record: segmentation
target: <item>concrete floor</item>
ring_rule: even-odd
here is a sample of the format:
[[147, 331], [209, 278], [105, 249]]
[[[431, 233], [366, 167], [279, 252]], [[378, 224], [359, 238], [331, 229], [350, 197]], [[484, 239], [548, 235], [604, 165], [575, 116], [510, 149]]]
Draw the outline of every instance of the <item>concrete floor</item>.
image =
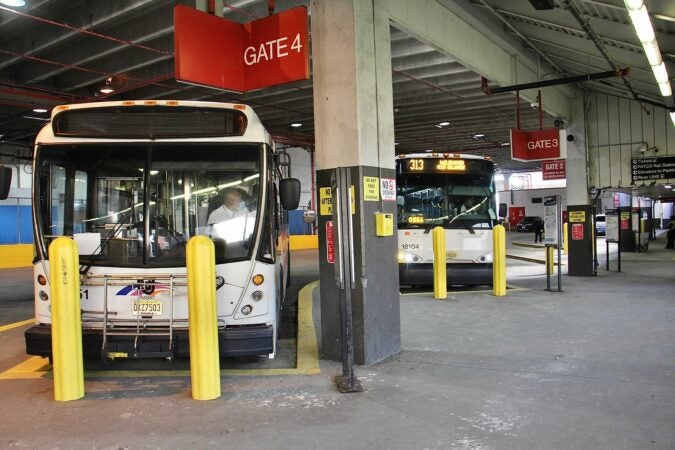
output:
[[[446, 301], [434, 300], [432, 293], [405, 291], [401, 296], [402, 352], [386, 361], [356, 370], [365, 391], [359, 394], [338, 394], [332, 378], [341, 372], [341, 364], [321, 360], [319, 375], [262, 376], [258, 375], [222, 376], [222, 398], [205, 402], [191, 400], [189, 377], [123, 376], [85, 379], [86, 398], [66, 403], [54, 402], [52, 378], [0, 380], [0, 448], [258, 448], [533, 449], [675, 449], [675, 251], [665, 249], [664, 235], [645, 253], [622, 253], [622, 273], [604, 271], [604, 240], [599, 239], [600, 265], [598, 277], [562, 277], [564, 292], [547, 292], [543, 265], [507, 259], [507, 282], [522, 289], [510, 289], [506, 297], [494, 298], [489, 291], [451, 291]], [[25, 271], [0, 271], [0, 325], [30, 317], [16, 315], [32, 309], [30, 287], [16, 298], [17, 280]], [[0, 374], [26, 359], [21, 339], [26, 326], [0, 332]], [[292, 264], [299, 281], [317, 279], [317, 252], [309, 251], [294, 252]], [[544, 251], [512, 247], [513, 240], [529, 240], [530, 235], [509, 233], [507, 252], [538, 258]], [[319, 319], [318, 290], [314, 290], [314, 318]]]

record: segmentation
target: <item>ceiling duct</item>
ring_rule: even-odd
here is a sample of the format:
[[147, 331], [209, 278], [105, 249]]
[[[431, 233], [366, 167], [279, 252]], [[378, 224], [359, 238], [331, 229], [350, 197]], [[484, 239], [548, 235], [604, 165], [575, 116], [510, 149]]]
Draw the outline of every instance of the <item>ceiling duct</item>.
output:
[[554, 0], [529, 0], [533, 7], [537, 10], [550, 10], [554, 9], [555, 5], [554, 4]]

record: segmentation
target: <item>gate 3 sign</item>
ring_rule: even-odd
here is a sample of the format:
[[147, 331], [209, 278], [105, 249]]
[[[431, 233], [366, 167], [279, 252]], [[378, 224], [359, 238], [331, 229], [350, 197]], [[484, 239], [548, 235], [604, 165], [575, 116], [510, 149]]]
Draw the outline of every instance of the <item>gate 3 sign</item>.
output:
[[522, 161], [536, 161], [543, 160], [562, 159], [566, 158], [567, 149], [566, 130], [553, 129], [529, 131], [517, 129], [511, 129], [511, 139], [512, 159]]

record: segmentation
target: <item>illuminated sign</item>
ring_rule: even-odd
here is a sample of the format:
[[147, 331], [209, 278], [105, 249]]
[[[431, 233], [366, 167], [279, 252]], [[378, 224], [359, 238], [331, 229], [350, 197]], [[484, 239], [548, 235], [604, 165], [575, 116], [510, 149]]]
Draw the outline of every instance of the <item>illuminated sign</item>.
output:
[[466, 165], [466, 161], [461, 159], [408, 159], [407, 171], [412, 172], [437, 172], [441, 173], [448, 172], [464, 172], [467, 170]]
[[410, 216], [409, 218], [408, 216], [407, 222], [410, 224], [424, 224], [425, 220], [423, 216]]

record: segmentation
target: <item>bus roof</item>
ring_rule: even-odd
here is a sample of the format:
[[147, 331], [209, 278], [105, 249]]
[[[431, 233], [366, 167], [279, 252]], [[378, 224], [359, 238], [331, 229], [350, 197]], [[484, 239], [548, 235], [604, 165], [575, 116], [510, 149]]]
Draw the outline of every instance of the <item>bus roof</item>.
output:
[[482, 160], [493, 161], [490, 157], [486, 156], [482, 156], [469, 154], [455, 153], [445, 152], [427, 152], [423, 153], [416, 153], [400, 154], [396, 156], [396, 159], [413, 159], [426, 158], [433, 159], [444, 158], [467, 159]]
[[161, 107], [206, 108], [238, 110], [246, 116], [247, 126], [243, 135], [237, 136], [202, 137], [182, 138], [160, 138], [156, 139], [144, 138], [121, 138], [117, 137], [105, 138], [91, 138], [55, 136], [51, 123], [47, 123], [36, 136], [36, 143], [81, 142], [96, 142], [109, 141], [122, 142], [157, 141], [164, 142], [199, 141], [203, 142], [214, 141], [251, 142], [261, 142], [272, 143], [271, 137], [252, 108], [244, 104], [181, 100], [128, 100], [126, 101], [118, 101], [83, 103], [60, 105], [52, 108], [51, 120], [64, 111], [117, 107]]

